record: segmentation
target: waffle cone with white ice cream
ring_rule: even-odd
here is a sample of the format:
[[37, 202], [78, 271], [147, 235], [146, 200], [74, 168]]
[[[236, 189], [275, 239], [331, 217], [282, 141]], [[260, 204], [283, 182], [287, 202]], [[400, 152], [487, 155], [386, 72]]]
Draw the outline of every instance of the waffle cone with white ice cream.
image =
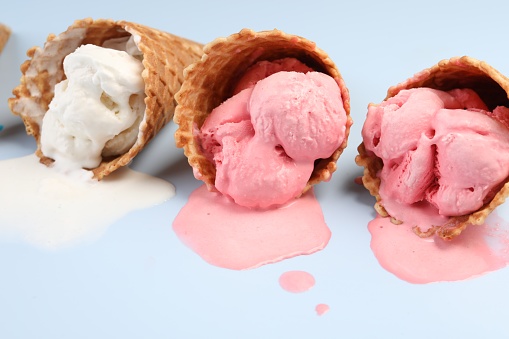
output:
[[209, 190], [215, 190], [216, 174], [216, 164], [206, 155], [201, 141], [197, 133], [214, 109], [238, 92], [237, 87], [244, 74], [258, 63], [274, 61], [284, 63], [289, 60], [295, 60], [302, 67], [328, 75], [336, 82], [337, 96], [344, 116], [342, 131], [344, 137], [332, 153], [324, 158], [317, 159], [301, 193], [306, 191], [313, 185], [321, 181], [328, 181], [336, 168], [336, 162], [346, 146], [351, 123], [349, 93], [341, 75], [334, 63], [325, 52], [318, 48], [315, 43], [304, 38], [276, 30], [258, 32], [248, 29], [244, 29], [225, 38], [218, 38], [205, 46], [202, 59], [185, 69], [185, 81], [176, 96], [177, 104], [174, 120], [179, 126], [175, 136], [177, 146], [183, 148], [190, 164], [193, 168], [195, 177], [205, 182]]
[[[126, 101], [133, 111], [135, 105], [141, 112], [135, 122], [130, 122], [127, 129], [115, 132], [119, 137], [111, 135], [107, 147], [94, 140], [88, 142], [96, 147], [111, 148], [99, 155], [99, 159], [94, 166], [82, 166], [93, 172], [93, 177], [99, 180], [120, 167], [128, 164], [173, 116], [175, 106], [174, 95], [179, 89], [183, 79], [183, 68], [200, 58], [202, 53], [202, 45], [186, 39], [152, 28], [132, 22], [101, 19], [95, 20], [87, 18], [75, 21], [66, 31], [58, 35], [49, 35], [43, 48], [35, 47], [28, 50], [27, 54], [30, 59], [21, 65], [22, 76], [20, 85], [13, 90], [14, 98], [9, 98], [9, 105], [13, 113], [22, 117], [28, 134], [33, 135], [37, 143], [37, 154], [43, 163], [50, 165], [56, 160], [45, 154], [41, 142], [43, 131], [43, 121], [55, 96], [56, 86], [67, 81], [64, 71], [64, 59], [71, 54], [80, 50], [83, 54], [74, 58], [73, 71], [81, 64], [87, 66], [87, 62], [93, 64], [87, 51], [94, 50], [98, 46], [121, 50], [130, 49], [131, 56], [122, 55], [119, 59], [138, 59], [140, 92], [136, 94], [138, 102], [132, 103], [135, 95], [127, 96]], [[122, 71], [112, 70], [115, 66], [109, 61], [110, 55], [105, 55], [102, 75], [87, 75], [83, 78], [96, 84], [101, 81], [100, 77], [115, 78], [115, 73], [122, 77]], [[99, 99], [105, 107], [111, 111], [115, 110], [118, 103], [104, 90]], [[88, 122], [92, 129], [103, 129], [102, 120]], [[72, 142], [74, 135], [66, 135], [54, 143]], [[90, 128], [85, 126], [78, 126], [81, 119], [74, 119], [75, 130]], [[64, 92], [71, 83], [70, 78], [68, 84], [61, 84], [59, 91]], [[120, 145], [129, 133], [130, 145]], [[108, 84], [110, 90], [120, 92], [115, 84]], [[55, 111], [64, 103], [60, 102], [51, 105]], [[131, 81], [127, 77], [123, 80], [129, 86]], [[115, 119], [116, 110], [109, 119]], [[80, 102], [71, 103], [79, 108]], [[57, 117], [54, 126], [60, 123]], [[122, 147], [122, 154], [117, 154]]]
[[[423, 185], [419, 180], [432, 174], [436, 176], [428, 178], [428, 191], [424, 197], [439, 208], [460, 210], [470, 202], [477, 203], [476, 208], [472, 211], [443, 214], [449, 217], [446, 223], [423, 229], [418, 225], [411, 225], [419, 236], [424, 237], [436, 234], [444, 239], [451, 239], [457, 236], [469, 225], [482, 225], [489, 214], [498, 206], [504, 202], [509, 193], [509, 180], [504, 165], [507, 152], [509, 108], [509, 79], [485, 62], [466, 56], [441, 61], [437, 64], [416, 74], [407, 80], [388, 89], [387, 96], [382, 104], [369, 104], [368, 114], [363, 131], [363, 141], [358, 148], [359, 154], [356, 158], [357, 164], [364, 167], [362, 179], [363, 184], [376, 199], [375, 209], [382, 217], [390, 217], [395, 224], [406, 223], [395, 216], [396, 212], [391, 213], [386, 206], [393, 197], [384, 199], [381, 191], [386, 177], [387, 192], [404, 186], [408, 189], [403, 199], [416, 193], [412, 188]], [[482, 108], [474, 107], [468, 110], [469, 117], [461, 118], [459, 106], [453, 110], [439, 109], [434, 116], [450, 114], [453, 119], [442, 118], [442, 123], [435, 125], [436, 129], [422, 132], [418, 138], [432, 145], [431, 161], [435, 163], [435, 168], [425, 168], [424, 156], [418, 155], [428, 152], [414, 143], [403, 161], [389, 165], [388, 161], [381, 158], [390, 152], [387, 148], [382, 152], [382, 142], [391, 143], [387, 138], [401, 138], [390, 145], [397, 149], [402, 144], [408, 143], [408, 136], [414, 132], [397, 133], [388, 135], [380, 132], [386, 131], [391, 121], [385, 116], [408, 113], [402, 109], [410, 100], [412, 89], [423, 88], [443, 91], [451, 93], [459, 98], [457, 90], [467, 91], [472, 99], [465, 100], [463, 106], [470, 106], [468, 100], [481, 101], [486, 105]], [[446, 124], [455, 125], [456, 129], [445, 133], [441, 136], [437, 135]], [[488, 183], [485, 178], [496, 177], [489, 172], [498, 174], [496, 182]], [[387, 109], [383, 115], [375, 115], [384, 104]], [[453, 189], [447, 188], [445, 177], [449, 175], [447, 185], [456, 185]], [[400, 101], [396, 99], [399, 94], [403, 97]], [[448, 172], [457, 173], [452, 177]], [[487, 119], [486, 114], [494, 119]], [[388, 188], [389, 182], [394, 187]], [[413, 120], [419, 120], [418, 115]], [[407, 137], [400, 137], [406, 133]]]

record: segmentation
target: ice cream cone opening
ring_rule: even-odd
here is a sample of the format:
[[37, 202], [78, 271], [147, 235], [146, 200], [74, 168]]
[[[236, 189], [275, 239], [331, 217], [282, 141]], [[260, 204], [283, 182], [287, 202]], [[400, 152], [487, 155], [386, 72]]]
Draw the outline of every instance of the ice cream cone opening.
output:
[[326, 53], [317, 47], [315, 43], [306, 39], [277, 30], [258, 32], [248, 29], [243, 30], [226, 38], [218, 38], [204, 47], [204, 55], [200, 61], [188, 67], [185, 71], [185, 81], [181, 89], [175, 96], [178, 104], [175, 114], [174, 121], [180, 126], [175, 135], [177, 146], [183, 148], [190, 164], [193, 168], [196, 177], [205, 182], [210, 190], [214, 190], [216, 171], [214, 164], [204, 156], [195, 132], [200, 129], [211, 111], [233, 95], [235, 87], [248, 68], [261, 61], [271, 61], [287, 58], [294, 58], [316, 71], [324, 73], [332, 77], [337, 83], [340, 89], [344, 109], [347, 113], [346, 136], [340, 147], [328, 159], [318, 159], [315, 163], [315, 168], [304, 190], [308, 190], [311, 186], [321, 181], [328, 181], [336, 168], [336, 161], [346, 146], [350, 127], [352, 123], [350, 115], [350, 99], [348, 91], [340, 73], [333, 62]]
[[395, 86], [389, 88], [386, 99], [394, 96], [403, 89], [423, 87], [436, 89], [446, 91], [461, 88], [468, 88], [474, 90], [489, 108], [491, 110], [498, 106], [502, 106], [509, 107], [509, 85], [507, 78], [487, 63], [467, 56], [463, 56], [440, 61], [439, 63], [432, 67], [414, 75], [413, 77]]

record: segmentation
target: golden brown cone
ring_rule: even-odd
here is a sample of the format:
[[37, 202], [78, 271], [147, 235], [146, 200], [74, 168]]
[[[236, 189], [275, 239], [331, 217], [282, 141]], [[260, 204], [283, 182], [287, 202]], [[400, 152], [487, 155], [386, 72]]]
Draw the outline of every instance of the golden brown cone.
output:
[[324, 51], [316, 47], [315, 43], [301, 37], [285, 33], [279, 30], [256, 32], [249, 29], [243, 29], [239, 33], [233, 34], [225, 38], [218, 38], [205, 46], [202, 59], [188, 67], [184, 72], [185, 79], [180, 91], [175, 95], [178, 105], [175, 112], [174, 121], [180, 126], [175, 134], [176, 143], [178, 147], [184, 148], [184, 152], [197, 177], [206, 183], [209, 190], [214, 190], [214, 186], [216, 170], [214, 164], [206, 159], [194, 131], [200, 128], [211, 111], [231, 96], [236, 83], [248, 68], [259, 61], [266, 60], [274, 60], [289, 57], [295, 58], [317, 71], [325, 73], [334, 78], [340, 87], [343, 103], [348, 118], [346, 126], [345, 140], [335, 152], [327, 159], [321, 159], [315, 163], [315, 168], [303, 192], [307, 191], [311, 186], [320, 182], [329, 180], [332, 174], [336, 169], [336, 162], [347, 145], [347, 141], [352, 120], [350, 116], [350, 99], [348, 90], [338, 70], [333, 62]]
[[9, 98], [9, 106], [14, 114], [21, 116], [25, 124], [27, 133], [35, 137], [38, 147], [36, 153], [46, 165], [54, 161], [42, 155], [40, 141], [40, 131], [42, 119], [54, 95], [54, 86], [64, 79], [63, 66], [63, 58], [81, 45], [92, 44], [100, 46], [109, 39], [133, 35], [139, 37], [136, 43], [143, 55], [144, 70], [142, 74], [145, 85], [145, 100], [146, 108], [144, 117], [141, 123], [137, 141], [125, 154], [109, 159], [104, 159], [97, 168], [92, 169], [95, 178], [99, 180], [120, 167], [128, 164], [172, 117], [176, 104], [173, 96], [180, 88], [183, 78], [183, 69], [202, 56], [202, 45], [198, 43], [152, 28], [132, 22], [103, 19], [95, 20], [89, 18], [75, 21], [66, 31], [57, 36], [50, 34], [43, 48], [33, 47], [26, 52], [30, 59], [24, 62], [21, 67], [22, 75], [20, 85], [13, 90], [14, 98]]
[[9, 27], [5, 25], [0, 23], [0, 53], [2, 52], [4, 47], [8, 40], [11, 34], [11, 31]]
[[[491, 110], [498, 106], [504, 106], [509, 107], [509, 79], [485, 62], [467, 56], [463, 56], [441, 61], [437, 64], [416, 74], [407, 80], [388, 89], [386, 99], [397, 95], [401, 90], [420, 87], [426, 87], [445, 91], [457, 88], [470, 88], [476, 92]], [[486, 218], [495, 208], [503, 203], [509, 194], [509, 177], [494, 198], [478, 210], [468, 215], [457, 217], [453, 217], [444, 225], [437, 225], [429, 230], [421, 230], [417, 225], [413, 230], [420, 236], [424, 237], [436, 234], [444, 239], [451, 239], [457, 236], [469, 225], [482, 225]], [[383, 205], [379, 192], [380, 180], [377, 175], [383, 166], [382, 160], [366, 151], [363, 142], [358, 148], [359, 154], [356, 158], [356, 163], [364, 168], [362, 180], [364, 185], [376, 199], [375, 209], [383, 217], [389, 216]], [[394, 219], [393, 222], [400, 222]]]

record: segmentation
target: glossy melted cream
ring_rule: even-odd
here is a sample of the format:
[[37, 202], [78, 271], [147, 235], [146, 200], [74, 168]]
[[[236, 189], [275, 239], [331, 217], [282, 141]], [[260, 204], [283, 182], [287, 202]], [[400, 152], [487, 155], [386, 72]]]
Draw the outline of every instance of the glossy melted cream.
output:
[[102, 234], [108, 226], [132, 211], [157, 205], [174, 196], [175, 192], [174, 186], [163, 180], [133, 171], [125, 167], [116, 171], [101, 181], [79, 180], [60, 173], [39, 163], [38, 158], [34, 155], [24, 157], [0, 161], [0, 235], [2, 239], [8, 238], [21, 239], [36, 246], [53, 249], [64, 247], [86, 239], [94, 238]]

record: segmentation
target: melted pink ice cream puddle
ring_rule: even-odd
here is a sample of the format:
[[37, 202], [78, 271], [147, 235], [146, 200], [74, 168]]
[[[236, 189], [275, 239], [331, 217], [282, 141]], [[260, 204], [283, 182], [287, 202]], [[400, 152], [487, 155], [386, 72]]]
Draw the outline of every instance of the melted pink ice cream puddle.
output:
[[177, 236], [189, 247], [210, 264], [229, 269], [240, 270], [258, 267], [265, 264], [272, 263], [303, 254], [311, 254], [324, 248], [330, 239], [331, 233], [325, 222], [321, 208], [312, 191], [310, 191], [292, 203], [281, 208], [265, 210], [251, 209], [237, 205], [223, 195], [209, 192], [205, 186], [201, 186], [191, 194], [187, 203], [178, 214], [173, 224], [173, 228]]
[[312, 288], [315, 284], [315, 280], [313, 276], [309, 273], [304, 271], [289, 271], [282, 274], [279, 279], [279, 283], [281, 287], [285, 290], [289, 292], [296, 293], [301, 293], [307, 291]]
[[378, 217], [370, 222], [368, 227], [372, 237], [371, 247], [381, 266], [401, 279], [413, 283], [420, 284], [444, 281], [456, 281], [471, 278], [503, 268], [509, 264], [509, 225], [492, 213], [486, 224], [478, 226], [470, 226], [459, 236], [451, 241], [445, 241], [438, 237], [422, 238], [418, 237], [407, 224], [395, 225], [391, 223], [389, 218]]

